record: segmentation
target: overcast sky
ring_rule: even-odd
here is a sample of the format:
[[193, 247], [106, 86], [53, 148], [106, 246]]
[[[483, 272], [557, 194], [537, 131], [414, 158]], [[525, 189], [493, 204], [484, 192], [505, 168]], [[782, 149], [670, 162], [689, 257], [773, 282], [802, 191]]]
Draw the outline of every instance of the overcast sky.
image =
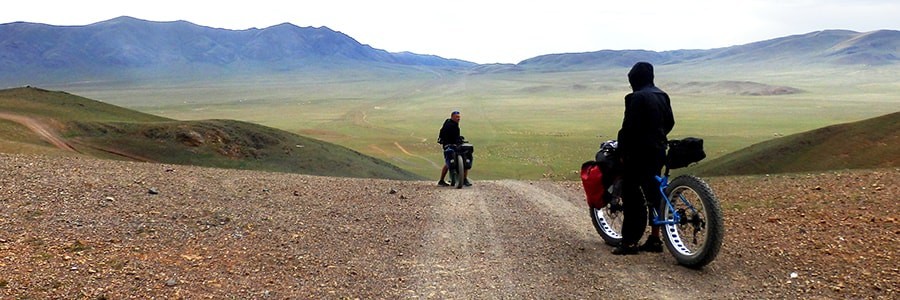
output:
[[502, 1], [480, 0], [431, 1], [427, 0], [356, 0], [277, 1], [265, 0], [243, 1], [142, 0], [128, 1], [89, 0], [71, 1], [28, 0], [4, 3], [0, 12], [0, 23], [22, 21], [60, 25], [85, 25], [121, 16], [129, 16], [152, 21], [168, 21], [183, 20], [205, 26], [230, 29], [262, 28], [287, 22], [300, 26], [325, 26], [344, 33], [365, 44], [392, 52], [408, 51], [482, 63], [513, 63], [542, 54], [632, 49], [663, 50], [718, 48], [827, 29], [846, 29], [863, 32], [881, 29], [900, 30], [900, 0], [747, 0], [739, 1], [717, 0], [552, 0]]

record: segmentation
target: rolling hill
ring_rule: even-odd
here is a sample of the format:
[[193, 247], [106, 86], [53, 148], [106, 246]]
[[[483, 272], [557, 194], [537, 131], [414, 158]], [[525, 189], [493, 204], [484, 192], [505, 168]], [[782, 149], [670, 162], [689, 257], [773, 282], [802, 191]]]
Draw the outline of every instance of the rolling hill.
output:
[[[56, 92], [30, 87], [0, 90], [0, 150], [7, 152], [25, 152], [50, 153], [53, 147], [61, 148], [57, 152], [76, 152], [81, 155], [105, 158], [240, 169], [246, 169], [345, 177], [404, 179], [418, 179], [415, 175], [383, 161], [340, 146], [252, 123], [228, 120], [179, 121], [133, 111], [63, 92]], [[32, 134], [25, 127], [31, 128]]]
[[692, 172], [707, 176], [786, 173], [831, 170], [900, 167], [900, 111], [886, 115], [855, 122], [835, 125], [765, 141], [709, 161], [703, 162], [690, 168]]

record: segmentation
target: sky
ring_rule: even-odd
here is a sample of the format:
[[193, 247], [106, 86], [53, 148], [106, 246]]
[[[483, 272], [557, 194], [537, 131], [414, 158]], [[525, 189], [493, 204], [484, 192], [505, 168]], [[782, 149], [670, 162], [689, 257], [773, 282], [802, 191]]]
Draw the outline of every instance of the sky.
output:
[[288, 22], [301, 27], [326, 27], [344, 33], [362, 43], [391, 52], [407, 51], [481, 63], [516, 63], [529, 58], [546, 54], [635, 49], [658, 51], [719, 48], [828, 29], [844, 29], [862, 32], [883, 29], [900, 30], [900, 0], [643, 0], [521, 0], [517, 1], [471, 0], [314, 0], [277, 1], [267, 0], [241, 1], [172, 0], [132, 1], [88, 0], [70, 1], [28, 0], [4, 3], [0, 15], [0, 24], [20, 21], [58, 25], [85, 25], [122, 16], [128, 16], [151, 21], [188, 21], [198, 25], [236, 30], [267, 27]]

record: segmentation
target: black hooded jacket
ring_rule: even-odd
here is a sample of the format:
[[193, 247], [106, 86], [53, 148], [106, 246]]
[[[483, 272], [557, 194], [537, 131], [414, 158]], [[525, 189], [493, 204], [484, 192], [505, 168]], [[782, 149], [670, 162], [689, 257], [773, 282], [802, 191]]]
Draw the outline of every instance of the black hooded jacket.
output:
[[459, 124], [448, 118], [445, 121], [440, 130], [438, 139], [438, 143], [443, 145], [454, 144], [458, 144], [460, 140], [460, 131]]
[[625, 112], [622, 127], [618, 133], [618, 152], [625, 157], [639, 158], [634, 156], [652, 155], [657, 156], [666, 150], [667, 134], [674, 128], [674, 120], [669, 97], [666, 93], [655, 86], [653, 82], [654, 77], [652, 64], [644, 62], [638, 62], [627, 75], [633, 91], [625, 97]]

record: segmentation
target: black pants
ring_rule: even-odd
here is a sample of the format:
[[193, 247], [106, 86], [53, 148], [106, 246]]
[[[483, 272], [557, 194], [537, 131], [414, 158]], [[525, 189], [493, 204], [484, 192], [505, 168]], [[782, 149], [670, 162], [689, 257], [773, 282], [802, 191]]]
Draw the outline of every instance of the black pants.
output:
[[[622, 196], [624, 209], [622, 234], [623, 238], [623, 244], [629, 245], [638, 243], [641, 238], [652, 215], [652, 207], [659, 207], [661, 201], [660, 186], [655, 177], [659, 175], [665, 159], [665, 154], [664, 150], [625, 156], [624, 161], [624, 171], [622, 184], [623, 192]], [[647, 209], [649, 204], [651, 208]]]

